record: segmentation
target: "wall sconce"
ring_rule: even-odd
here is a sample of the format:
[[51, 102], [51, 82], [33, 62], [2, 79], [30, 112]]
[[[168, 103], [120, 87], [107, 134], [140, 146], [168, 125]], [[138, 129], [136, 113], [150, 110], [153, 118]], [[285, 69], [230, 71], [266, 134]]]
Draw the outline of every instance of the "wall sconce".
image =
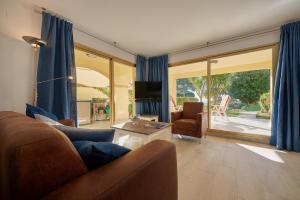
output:
[[24, 41], [25, 41], [29, 44], [34, 48], [45, 47], [47, 44], [47, 42], [41, 39], [31, 36], [24, 36], [22, 37]]

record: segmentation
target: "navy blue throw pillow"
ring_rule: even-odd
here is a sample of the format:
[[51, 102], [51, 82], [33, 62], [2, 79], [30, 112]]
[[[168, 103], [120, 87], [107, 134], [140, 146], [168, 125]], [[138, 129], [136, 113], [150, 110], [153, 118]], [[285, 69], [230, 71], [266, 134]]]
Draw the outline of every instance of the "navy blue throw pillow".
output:
[[130, 149], [114, 144], [110, 142], [101, 142], [81, 141], [74, 141], [73, 144], [81, 156], [83, 160], [90, 171], [91, 170], [97, 168], [115, 159], [116, 159], [130, 151]]
[[58, 118], [53, 114], [39, 107], [33, 106], [29, 104], [26, 104], [26, 115], [32, 118], [36, 118], [34, 116], [34, 114], [37, 114], [45, 116], [52, 119], [53, 120], [58, 121]]

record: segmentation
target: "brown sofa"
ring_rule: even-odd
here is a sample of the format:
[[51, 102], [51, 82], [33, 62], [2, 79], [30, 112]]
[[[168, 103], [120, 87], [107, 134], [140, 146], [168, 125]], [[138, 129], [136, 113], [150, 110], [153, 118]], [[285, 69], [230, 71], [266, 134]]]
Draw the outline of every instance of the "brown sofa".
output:
[[177, 200], [177, 168], [175, 146], [171, 143], [159, 140], [149, 143], [93, 171], [88, 171], [80, 156], [68, 138], [61, 132], [52, 127], [18, 113], [10, 112], [0, 112], [0, 176], [1, 194], [0, 199], [4, 200], [9, 199], [75, 199], [132, 200], [153, 200], [157, 199], [170, 200]]
[[184, 102], [183, 109], [183, 111], [172, 112], [171, 115], [172, 129], [172, 133], [174, 134], [178, 134], [190, 136], [200, 138], [204, 135], [206, 134], [208, 126], [208, 117], [207, 112], [203, 112], [203, 103], [201, 102]]

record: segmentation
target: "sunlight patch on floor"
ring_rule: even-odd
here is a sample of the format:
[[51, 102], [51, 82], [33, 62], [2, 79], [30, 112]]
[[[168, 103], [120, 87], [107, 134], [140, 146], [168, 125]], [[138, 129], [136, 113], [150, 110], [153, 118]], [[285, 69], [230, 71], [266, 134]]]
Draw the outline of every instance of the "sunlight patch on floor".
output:
[[281, 163], [285, 163], [284, 162], [278, 154], [277, 154], [275, 150], [261, 147], [254, 146], [250, 145], [242, 144], [237, 144], [240, 146], [244, 148], [261, 156], [270, 160]]

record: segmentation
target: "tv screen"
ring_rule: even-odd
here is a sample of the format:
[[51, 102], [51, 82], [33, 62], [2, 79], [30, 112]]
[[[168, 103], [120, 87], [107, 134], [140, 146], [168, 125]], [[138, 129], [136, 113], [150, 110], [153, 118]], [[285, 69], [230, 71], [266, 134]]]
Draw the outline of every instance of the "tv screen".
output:
[[135, 84], [135, 99], [138, 100], [161, 100], [162, 90], [162, 82], [152, 82], [140, 81], [136, 81]]

